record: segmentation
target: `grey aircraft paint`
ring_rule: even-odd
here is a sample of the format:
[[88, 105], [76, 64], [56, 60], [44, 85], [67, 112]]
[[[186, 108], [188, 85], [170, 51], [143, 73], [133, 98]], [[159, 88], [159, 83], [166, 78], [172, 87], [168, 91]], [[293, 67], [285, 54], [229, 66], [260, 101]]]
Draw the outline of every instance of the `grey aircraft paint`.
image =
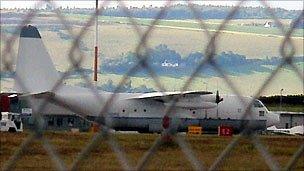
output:
[[31, 26], [27, 26], [22, 29], [20, 37], [16, 72], [27, 89], [25, 91], [15, 82], [16, 91], [20, 93], [26, 93], [32, 98], [31, 102], [33, 110], [35, 112], [43, 100], [37, 99], [37, 95], [51, 97], [56, 101], [56, 104], [49, 103], [41, 113], [49, 115], [67, 111], [63, 107], [67, 107], [75, 114], [81, 114], [86, 116], [92, 120], [97, 120], [102, 123], [106, 123], [115, 129], [120, 130], [135, 130], [145, 132], [159, 132], [163, 130], [162, 121], [166, 110], [172, 98], [178, 98], [178, 105], [168, 114], [175, 117], [169, 121], [174, 125], [178, 131], [184, 131], [190, 125], [200, 125], [206, 130], [214, 130], [220, 125], [231, 125], [237, 130], [241, 130], [245, 124], [249, 124], [253, 129], [264, 129], [268, 126], [272, 125], [279, 121], [277, 115], [270, 113], [264, 105], [260, 101], [256, 101], [257, 106], [252, 106], [250, 111], [251, 115], [246, 117], [242, 121], [242, 115], [252, 99], [251, 97], [242, 97], [242, 103], [237, 96], [230, 95], [222, 96], [224, 100], [220, 102], [217, 107], [216, 102], [218, 99], [216, 95], [209, 92], [201, 91], [176, 92], [133, 93], [117, 93], [111, 104], [105, 112], [100, 114], [101, 111], [113, 94], [108, 92], [99, 92], [99, 98], [89, 88], [78, 87], [65, 85], [61, 85], [56, 91], [52, 91], [53, 87], [60, 78], [43, 43], [39, 33], [35, 27]]

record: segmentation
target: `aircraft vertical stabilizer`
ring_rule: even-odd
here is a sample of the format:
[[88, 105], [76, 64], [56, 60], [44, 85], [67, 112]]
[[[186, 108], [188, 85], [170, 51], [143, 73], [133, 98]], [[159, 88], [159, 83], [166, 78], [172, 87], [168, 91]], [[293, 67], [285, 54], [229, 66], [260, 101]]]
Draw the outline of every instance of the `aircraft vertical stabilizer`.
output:
[[39, 32], [36, 27], [29, 25], [23, 27], [20, 34], [19, 46], [17, 59], [16, 64], [16, 76], [14, 88], [17, 92], [22, 93], [39, 93], [51, 90], [56, 83], [59, 78], [59, 74], [56, 70], [50, 57], [44, 45]]

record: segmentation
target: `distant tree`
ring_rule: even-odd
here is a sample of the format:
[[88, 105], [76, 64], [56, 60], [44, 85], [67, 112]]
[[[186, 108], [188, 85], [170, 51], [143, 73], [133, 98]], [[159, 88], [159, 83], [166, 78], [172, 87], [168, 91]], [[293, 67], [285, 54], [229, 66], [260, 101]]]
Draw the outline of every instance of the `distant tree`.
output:
[[[282, 96], [282, 101], [284, 104], [297, 105], [304, 105], [304, 95], [302, 94], [298, 94], [300, 95], [292, 95]], [[279, 95], [275, 95], [273, 96], [262, 96], [258, 98], [264, 103], [267, 104], [279, 104], [280, 102], [280, 100], [281, 96]]]
[[[204, 60], [204, 55], [200, 52], [195, 52], [191, 53], [187, 56], [183, 57], [178, 53], [167, 46], [168, 45], [161, 44], [152, 49], [148, 49], [148, 55], [141, 57], [143, 58], [147, 58], [147, 62], [149, 66], [155, 72], [159, 75], [164, 75], [173, 77], [188, 76], [192, 73], [197, 66]], [[214, 62], [220, 67], [228, 74], [232, 75], [249, 74], [256, 72], [272, 72], [271, 68], [265, 66], [267, 65], [278, 66], [282, 61], [282, 57], [275, 57], [263, 59], [247, 59], [246, 56], [233, 53], [234, 52], [222, 52], [214, 57]], [[123, 56], [116, 58], [102, 58], [100, 69], [102, 72], [118, 74], [125, 74], [138, 63], [138, 61], [135, 53], [130, 52]], [[205, 63], [205, 65], [200, 69], [198, 73], [203, 75], [214, 76], [218, 76], [218, 73], [214, 69], [209, 63]], [[148, 74], [146, 68], [140, 67], [136, 73], [133, 73], [137, 76], [147, 76]], [[300, 57], [293, 57], [293, 63], [304, 62], [304, 56]]]
[[[218, 6], [206, 5], [194, 5], [198, 12], [198, 17], [202, 19], [225, 19], [228, 15], [233, 9], [235, 7], [216, 5]], [[240, 7], [232, 18], [235, 19], [259, 19], [261, 18], [266, 19], [270, 18], [266, 8], [262, 7]], [[187, 5], [177, 4], [170, 7], [162, 18], [163, 19], [195, 19], [194, 15], [190, 8]], [[132, 16], [138, 18], [155, 18], [159, 12], [163, 7], [156, 7], [148, 6], [150, 7], [143, 6], [142, 8], [130, 7], [128, 9]], [[276, 8], [272, 9], [277, 18], [288, 19], [293, 19], [301, 14], [301, 10], [287, 10], [280, 8]], [[118, 6], [116, 7], [108, 7], [103, 10], [103, 15], [108, 16], [127, 17], [127, 14], [124, 13], [122, 7]], [[79, 14], [90, 14], [94, 12], [94, 9], [80, 9], [75, 7], [70, 10], [66, 10], [66, 12], [78, 13]]]

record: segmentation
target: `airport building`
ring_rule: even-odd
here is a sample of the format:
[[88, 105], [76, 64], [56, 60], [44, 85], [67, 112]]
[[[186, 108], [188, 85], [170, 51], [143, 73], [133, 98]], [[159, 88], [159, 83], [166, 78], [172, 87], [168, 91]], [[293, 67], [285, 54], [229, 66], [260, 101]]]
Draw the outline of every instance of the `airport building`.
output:
[[[71, 111], [66, 110], [62, 112], [51, 111], [52, 114], [44, 114], [42, 115], [44, 123], [43, 122], [43, 127], [45, 130], [64, 131], [78, 130], [82, 132], [83, 131], [89, 131], [91, 127], [91, 122], [90, 122], [83, 118], [71, 112]], [[5, 110], [9, 110], [9, 112], [15, 113], [19, 113], [21, 117], [24, 129], [34, 129], [35, 124], [33, 123], [35, 122], [32, 113], [32, 109], [28, 107], [28, 105], [25, 100], [19, 99], [16, 95], [9, 93], [1, 93], [1, 113], [2, 111], [2, 107], [5, 106], [9, 105], [9, 109], [5, 109]], [[11, 96], [8, 98], [6, 97]]]
[[285, 129], [291, 128], [295, 126], [304, 125], [304, 113], [302, 112], [280, 112], [280, 123], [276, 125], [278, 129], [279, 128], [287, 128]]

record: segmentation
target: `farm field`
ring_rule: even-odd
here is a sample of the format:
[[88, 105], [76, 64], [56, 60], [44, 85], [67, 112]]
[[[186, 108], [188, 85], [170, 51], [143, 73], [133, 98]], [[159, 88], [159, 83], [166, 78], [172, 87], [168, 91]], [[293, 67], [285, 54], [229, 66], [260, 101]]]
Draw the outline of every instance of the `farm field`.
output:
[[[264, 59], [268, 57], [281, 56], [279, 51], [283, 38], [279, 36], [263, 36], [252, 34], [241, 34], [233, 32], [222, 32], [219, 36], [216, 49], [218, 54], [230, 51], [234, 53], [244, 55], [248, 58], [255, 59], [255, 58]], [[134, 52], [139, 43], [139, 37], [130, 24], [126, 23], [118, 23], [125, 20], [118, 17], [101, 17], [100, 20], [105, 20], [100, 26], [99, 32], [100, 44], [100, 58], [112, 58], [124, 56], [129, 52]], [[182, 29], [163, 27], [155, 27], [147, 42], [149, 47], [153, 48], [161, 44], [165, 44], [171, 49], [179, 53], [184, 57], [194, 52], [204, 52], [209, 40], [205, 32], [195, 29]], [[67, 70], [70, 66], [69, 52], [72, 45], [72, 39], [63, 39], [62, 35], [68, 35], [65, 30], [58, 31], [50, 30], [46, 27], [37, 25], [41, 27], [40, 31], [45, 45], [52, 58], [57, 70], [62, 72]], [[296, 94], [303, 93], [303, 83], [292, 70], [283, 68], [278, 74], [272, 82], [266, 88], [261, 94], [266, 95], [278, 94], [281, 87], [286, 87], [285, 94]], [[230, 75], [229, 77], [243, 95], [254, 95], [266, 79], [271, 74], [264, 72], [258, 72], [253, 74], [243, 75]], [[204, 90], [207, 82], [207, 91], [215, 91], [218, 87], [221, 93], [233, 93], [230, 87], [224, 83], [223, 79], [216, 77], [197, 77], [188, 89], [191, 90]], [[94, 27], [89, 27], [81, 41], [82, 51], [84, 55], [82, 67], [92, 69], [93, 58], [94, 36], [95, 36]], [[168, 91], [180, 90], [184, 83], [188, 79], [187, 77], [177, 78], [161, 76], [160, 80]], [[137, 87], [142, 85], [158, 90], [151, 78], [141, 77], [131, 77], [132, 87]], [[102, 85], [111, 79], [116, 85], [123, 75], [107, 74], [99, 74], [100, 81], [97, 85]], [[302, 56], [304, 52], [303, 45], [303, 38], [291, 38], [295, 47], [295, 56]], [[264, 23], [266, 20], [232, 20], [230, 25], [239, 27], [241, 23], [250, 24], [251, 22]], [[11, 79], [1, 78], [1, 90], [5, 91], [11, 88], [13, 84]], [[14, 63], [17, 53], [18, 47], [18, 37], [12, 46], [12, 52], [8, 57]], [[86, 15], [67, 15], [68, 20], [77, 20], [84, 22], [87, 17]], [[6, 43], [3, 38], [12, 35], [1, 31], [1, 52], [6, 48]], [[74, 85], [83, 82], [78, 77], [66, 80], [67, 83]], [[211, 20], [206, 22], [211, 25], [218, 25], [222, 20]], [[73, 32], [76, 34], [80, 32], [82, 26], [73, 26]], [[297, 68], [303, 73], [303, 63], [297, 63]], [[3, 52], [1, 55], [1, 71], [4, 71], [3, 64]], [[185, 20], [180, 23], [194, 23], [192, 20]], [[286, 26], [291, 20], [282, 20]], [[142, 31], [148, 28], [141, 24]], [[12, 25], [3, 25], [2, 28], [8, 27], [12, 27]], [[170, 23], [179, 23], [181, 22], [174, 20]], [[52, 16], [49, 20], [58, 20]], [[43, 19], [43, 17], [39, 17], [35, 19]], [[113, 19], [112, 23], [108, 22]]]
[[[226, 27], [224, 32], [221, 32], [217, 41], [217, 53], [226, 52], [231, 51], [238, 54], [244, 55], [250, 58], [262, 58], [276, 56], [280, 56], [279, 49], [284, 37], [276, 36], [282, 34], [277, 28], [265, 28], [261, 26], [243, 26], [240, 24], [250, 24], [251, 22], [260, 23], [265, 22], [265, 19], [257, 20], [251, 20], [231, 20]], [[148, 40], [148, 44], [151, 48], [161, 44], [166, 44], [170, 48], [184, 55], [198, 51], [204, 52], [209, 40], [205, 31], [197, 29], [197, 22], [190, 20], [162, 20], [151, 34]], [[139, 43], [139, 37], [127, 18], [117, 17], [108, 17], [104, 16], [100, 18], [100, 26], [99, 33], [101, 54], [106, 57], [115, 57], [135, 50]], [[303, 30], [298, 29], [294, 32], [298, 35], [294, 37], [292, 39], [295, 48], [295, 55], [303, 55]], [[94, 36], [95, 36], [94, 27], [90, 27], [87, 31], [82, 40], [85, 46], [93, 50]], [[40, 29], [44, 40], [45, 38], [52, 48], [54, 39], [60, 38], [57, 32]], [[66, 19], [71, 22], [75, 21], [85, 23], [88, 19], [87, 15], [66, 14]], [[137, 19], [141, 27], [139, 27], [142, 31], [146, 30], [151, 21], [150, 19]], [[217, 28], [221, 20], [207, 20], [206, 23], [211, 30]], [[74, 33], [79, 33], [80, 29], [80, 26], [72, 26]], [[56, 22], [60, 25], [60, 21], [54, 17], [50, 17], [49, 20]], [[61, 41], [60, 45], [67, 43], [70, 48], [71, 41]], [[291, 21], [289, 20], [281, 20], [286, 26]], [[68, 50], [64, 44], [62, 48], [63, 52]], [[43, 19], [43, 17], [38, 17], [33, 20]], [[9, 25], [1, 25], [4, 28]]]
[[[258, 26], [241, 26], [239, 22], [246, 23], [244, 24], [252, 22], [261, 23], [266, 21], [262, 19], [261, 21], [257, 20], [231, 20], [232, 24], [228, 24], [225, 28], [223, 32], [221, 32], [217, 41], [217, 53], [232, 51], [232, 52], [244, 55], [250, 58], [262, 58], [276, 56], [280, 56], [279, 49], [283, 38], [279, 29], [275, 28], [266, 28]], [[154, 47], [160, 44], [164, 44], [183, 55], [198, 51], [204, 52], [209, 40], [205, 31], [199, 29], [197, 21], [187, 20], [161, 20], [152, 32], [148, 40], [148, 44], [150, 47]], [[129, 51], [134, 51], [139, 42], [139, 37], [127, 18], [119, 17], [110, 17], [104, 16], [99, 19], [101, 21], [100, 30], [101, 47], [103, 47], [103, 54], [108, 57], [120, 55]], [[297, 29], [293, 38], [292, 39], [296, 50], [295, 55], [303, 55], [303, 30]], [[142, 31], [146, 30], [148, 25], [151, 23], [151, 19], [136, 19]], [[207, 20], [207, 26], [212, 30], [217, 29], [221, 20]], [[71, 14], [66, 17], [71, 20], [78, 20], [79, 18], [83, 20], [87, 19], [87, 15], [79, 15]], [[114, 46], [116, 50], [113, 55], [108, 51], [107, 44]], [[283, 23], [287, 24], [291, 20], [283, 20]], [[86, 44], [93, 43], [90, 38]], [[88, 37], [95, 36], [92, 34], [88, 33]], [[90, 30], [94, 31], [94, 27]], [[127, 42], [122, 41], [127, 40]]]
[[[82, 133], [48, 132], [43, 135], [49, 139], [50, 144], [52, 145], [66, 165], [70, 167], [72, 163], [84, 147], [92, 140], [93, 133]], [[219, 169], [224, 170], [241, 170], [250, 168], [254, 170], [269, 170], [263, 158], [248, 139], [242, 139], [226, 159], [222, 162]], [[191, 147], [197, 157], [205, 167], [210, 167], [215, 160], [225, 148], [233, 138], [229, 137], [220, 137], [213, 135], [204, 135], [198, 136], [180, 135]], [[156, 152], [146, 166], [146, 170], [153, 170], [157, 169], [166, 170], [186, 170], [193, 169], [190, 163], [185, 156], [179, 146], [174, 143], [168, 143], [162, 145]], [[115, 133], [114, 138], [125, 153], [128, 161], [132, 167], [135, 167], [139, 160], [152, 145], [155, 140], [160, 135], [154, 134], [127, 134]], [[303, 141], [303, 137], [277, 136], [258, 136], [266, 148], [281, 167], [285, 167], [289, 160], [299, 147]], [[36, 140], [28, 146], [22, 154], [21, 158], [16, 162], [15, 170], [55, 170], [54, 165], [51, 159], [47, 154], [40, 141]], [[104, 139], [97, 146], [88, 157], [79, 164], [81, 170], [91, 170], [97, 168], [101, 170], [118, 170], [122, 169], [117, 159], [115, 154]], [[0, 133], [1, 139], [0, 153], [1, 169], [21, 143], [25, 140], [29, 132], [15, 134], [9, 133]], [[298, 160], [293, 169], [296, 170], [304, 170], [304, 160]]]
[[[268, 21], [273, 21], [270, 19], [239, 19], [233, 20], [227, 23], [227, 27], [224, 28], [224, 31], [230, 31], [240, 33], [251, 33], [260, 35], [264, 35], [281, 36], [283, 35], [280, 29], [276, 28], [265, 28], [262, 26], [250, 26], [250, 24], [255, 23], [261, 25]], [[200, 23], [196, 20], [159, 20], [157, 26], [177, 27], [187, 29], [201, 29]], [[121, 17], [101, 16], [98, 21], [109, 23], [132, 24], [129, 18], [125, 17]], [[206, 25], [208, 30], [215, 31], [224, 20], [208, 19], [210, 20], [202, 20]], [[153, 19], [138, 18], [134, 18], [134, 21], [139, 25], [143, 25], [150, 26], [153, 21]], [[81, 19], [88, 20], [91, 15], [70, 14], [66, 14], [67, 17], [71, 19]], [[295, 37], [302, 38], [303, 36], [303, 31], [300, 29], [296, 29], [291, 37]], [[291, 20], [286, 19], [282, 19], [282, 24], [288, 28]]]
[[[265, 59], [266, 57], [281, 56], [279, 51], [283, 38], [279, 37], [272, 37], [258, 36], [247, 34], [221, 33], [217, 42], [216, 53], [226, 52], [230, 51], [234, 53], [244, 55], [248, 58], [256, 58]], [[204, 52], [209, 40], [203, 31], [184, 30], [171, 28], [155, 28], [147, 42], [149, 47], [152, 48], [161, 44], [166, 44], [170, 49], [174, 50], [184, 56], [194, 52]], [[100, 39], [100, 51], [101, 57], [107, 57], [114, 58], [128, 53], [129, 52], [134, 52], [139, 43], [139, 38], [137, 34], [130, 25], [118, 24], [106, 24], [101, 26], [99, 33]], [[41, 34], [44, 42], [51, 56], [60, 62], [62, 66], [67, 67], [66, 62], [68, 57], [68, 53], [72, 45], [72, 40], [62, 40], [55, 31], [41, 30]], [[84, 67], [91, 67], [91, 61], [93, 57], [94, 37], [94, 28], [90, 27], [82, 39], [83, 45], [88, 48], [85, 52]], [[293, 43], [295, 47], [295, 55], [298, 56], [303, 55], [303, 39], [294, 39]], [[15, 53], [17, 51], [18, 43], [18, 39], [16, 39], [12, 49]], [[76, 26], [72, 29], [77, 34], [80, 30], [80, 26]], [[1, 47], [2, 50], [6, 47], [4, 42]], [[141, 29], [147, 29], [144, 25]]]
[[[282, 111], [295, 112], [304, 112], [304, 107], [300, 105], [292, 105], [282, 104]], [[273, 104], [269, 105], [266, 105], [268, 109], [268, 110], [275, 111], [280, 111], [280, 107], [279, 104]]]

